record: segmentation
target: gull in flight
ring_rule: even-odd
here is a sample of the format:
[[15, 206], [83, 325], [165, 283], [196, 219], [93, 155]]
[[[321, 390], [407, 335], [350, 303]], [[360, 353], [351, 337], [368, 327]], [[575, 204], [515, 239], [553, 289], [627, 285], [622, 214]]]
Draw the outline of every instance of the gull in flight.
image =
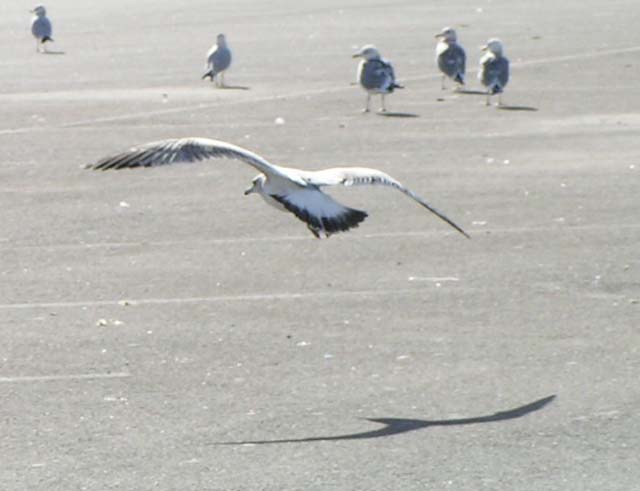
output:
[[487, 89], [486, 106], [490, 105], [490, 98], [492, 95], [499, 94], [498, 105], [502, 105], [502, 94], [509, 79], [509, 60], [503, 54], [503, 46], [500, 40], [496, 39], [490, 39], [485, 46], [480, 49], [488, 52], [480, 58], [480, 68], [478, 76], [481, 82]]
[[224, 82], [224, 73], [230, 66], [232, 58], [231, 52], [227, 45], [225, 35], [223, 34], [218, 34], [216, 44], [214, 44], [207, 54], [207, 59], [205, 69], [208, 71], [202, 76], [202, 80], [208, 77], [219, 87], [225, 87]]
[[366, 45], [353, 54], [353, 58], [362, 58], [358, 66], [357, 75], [358, 82], [367, 93], [366, 107], [362, 112], [369, 112], [370, 100], [372, 94], [381, 94], [381, 105], [380, 112], [386, 112], [385, 101], [385, 95], [393, 92], [395, 88], [404, 88], [395, 82], [395, 77], [393, 68], [390, 62], [382, 58], [378, 50], [372, 45]]
[[466, 56], [464, 49], [457, 43], [457, 38], [456, 31], [449, 27], [444, 27], [441, 32], [434, 36], [438, 41], [436, 47], [436, 60], [438, 67], [442, 73], [441, 89], [445, 90], [445, 82], [446, 76], [450, 78], [462, 87], [464, 83]]
[[182, 162], [193, 162], [216, 158], [239, 160], [257, 169], [260, 173], [253, 179], [252, 184], [243, 194], [257, 193], [270, 205], [282, 211], [288, 211], [304, 222], [312, 233], [318, 238], [326, 238], [335, 233], [346, 231], [359, 225], [367, 216], [367, 212], [344, 206], [322, 191], [321, 187], [337, 185], [351, 186], [358, 185], [379, 185], [392, 187], [408, 196], [449, 224], [468, 239], [468, 234], [451, 220], [392, 177], [378, 170], [358, 167], [333, 168], [317, 171], [309, 171], [274, 165], [255, 153], [228, 143], [205, 138], [180, 138], [148, 143], [100, 160], [86, 168], [97, 170], [103, 170], [158, 166]]
[[40, 52], [41, 44], [43, 52], [46, 52], [45, 42], [53, 42], [52, 35], [52, 26], [50, 21], [46, 15], [46, 8], [42, 5], [38, 5], [30, 12], [34, 14], [31, 23], [31, 31], [36, 40], [36, 52]]

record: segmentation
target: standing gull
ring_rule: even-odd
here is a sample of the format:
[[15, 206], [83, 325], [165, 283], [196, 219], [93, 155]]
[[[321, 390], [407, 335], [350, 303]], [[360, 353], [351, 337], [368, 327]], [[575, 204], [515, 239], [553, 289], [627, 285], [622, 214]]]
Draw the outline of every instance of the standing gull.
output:
[[321, 187], [337, 185], [351, 186], [358, 185], [378, 185], [389, 186], [405, 194], [446, 222], [462, 234], [469, 237], [464, 230], [417, 195], [387, 174], [375, 169], [355, 167], [332, 168], [318, 171], [308, 171], [274, 165], [255, 153], [228, 143], [205, 138], [181, 138], [148, 143], [100, 160], [86, 168], [102, 170], [157, 166], [182, 162], [193, 162], [214, 158], [222, 158], [242, 161], [260, 171], [244, 194], [258, 193], [268, 204], [282, 211], [288, 211], [307, 224], [310, 231], [318, 238], [323, 238], [358, 226], [367, 216], [366, 212], [344, 206], [322, 191]]
[[436, 47], [436, 60], [438, 67], [443, 74], [440, 88], [445, 89], [445, 78], [448, 77], [455, 81], [460, 86], [464, 85], [464, 81], [466, 61], [466, 55], [464, 50], [457, 42], [457, 38], [456, 31], [449, 27], [444, 27], [441, 32], [434, 36], [438, 41]]
[[36, 40], [36, 52], [40, 52], [41, 44], [43, 52], [46, 52], [45, 42], [53, 42], [52, 35], [52, 26], [50, 21], [46, 15], [46, 8], [42, 5], [38, 5], [29, 12], [34, 13], [31, 23], [31, 31]]
[[202, 76], [202, 80], [208, 77], [219, 87], [225, 87], [224, 82], [224, 71], [228, 69], [231, 63], [232, 57], [231, 52], [227, 46], [226, 39], [224, 34], [218, 34], [216, 44], [214, 44], [207, 54], [207, 59], [205, 69], [208, 71]]
[[370, 100], [372, 94], [381, 94], [381, 105], [380, 112], [386, 112], [385, 101], [385, 95], [393, 92], [395, 88], [404, 88], [395, 82], [395, 77], [392, 65], [387, 61], [383, 59], [377, 49], [372, 45], [366, 45], [354, 54], [352, 58], [362, 58], [359, 64], [357, 74], [358, 81], [363, 88], [367, 93], [367, 97], [366, 106], [363, 112], [369, 112]]
[[496, 39], [490, 39], [485, 46], [480, 49], [488, 52], [480, 58], [480, 68], [478, 76], [481, 82], [487, 89], [486, 105], [490, 105], [490, 99], [491, 95], [498, 94], [498, 105], [502, 105], [502, 94], [509, 79], [509, 60], [503, 56], [503, 46], [500, 40]]

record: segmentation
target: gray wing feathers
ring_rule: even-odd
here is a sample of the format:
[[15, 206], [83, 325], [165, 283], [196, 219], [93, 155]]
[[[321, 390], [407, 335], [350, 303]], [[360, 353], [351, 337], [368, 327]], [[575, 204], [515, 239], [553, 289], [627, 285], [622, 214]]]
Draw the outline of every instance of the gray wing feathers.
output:
[[180, 139], [172, 139], [154, 142], [135, 147], [119, 154], [107, 157], [87, 167], [96, 170], [102, 170], [157, 166], [183, 162], [190, 163], [208, 159], [223, 158], [237, 160], [247, 163], [262, 172], [273, 175], [283, 175], [281, 170], [256, 154], [242, 148], [224, 142], [203, 138], [184, 138]]
[[51, 38], [52, 34], [52, 28], [51, 23], [47, 17], [36, 17], [33, 21], [31, 27], [32, 33], [34, 37], [41, 40], [45, 38]]
[[489, 57], [481, 63], [481, 70], [479, 74], [479, 77], [483, 85], [495, 93], [501, 92], [507, 84], [509, 79], [509, 62], [507, 58], [503, 57], [497, 58]]
[[395, 76], [393, 68], [390, 63], [382, 60], [370, 60], [363, 63], [360, 75], [360, 82], [364, 89], [385, 92], [392, 92], [395, 84]]
[[379, 185], [391, 187], [403, 193], [411, 198], [457, 230], [466, 237], [470, 238], [467, 233], [450, 219], [408, 188], [384, 172], [373, 169], [352, 167], [354, 168], [336, 168], [313, 172], [308, 172], [303, 174], [303, 178], [308, 182], [318, 187], [336, 185], [352, 186], [361, 185]]
[[464, 49], [457, 44], [450, 44], [448, 48], [439, 55], [437, 60], [439, 69], [450, 78], [455, 79], [457, 75], [464, 77], [466, 66], [466, 55]]
[[359, 167], [347, 167], [345, 168], [332, 168], [319, 171], [311, 172], [306, 173], [306, 178], [310, 183], [319, 187], [323, 186], [340, 185], [348, 186], [365, 185], [383, 185], [395, 187], [402, 187], [400, 183], [384, 172], [374, 169]]
[[509, 62], [507, 58], [502, 57], [498, 60], [499, 64], [497, 71], [498, 72], [497, 76], [498, 80], [502, 87], [504, 87], [507, 85], [509, 78]]
[[225, 46], [218, 46], [208, 55], [208, 62], [207, 69], [211, 70], [214, 76], [221, 72], [225, 70], [230, 66], [231, 62], [231, 53], [229, 49]]

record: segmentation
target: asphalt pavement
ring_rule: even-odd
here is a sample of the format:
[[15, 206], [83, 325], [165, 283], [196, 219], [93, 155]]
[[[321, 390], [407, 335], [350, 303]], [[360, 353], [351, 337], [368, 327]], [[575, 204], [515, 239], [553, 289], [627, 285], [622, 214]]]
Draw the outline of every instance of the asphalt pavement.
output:
[[[0, 487], [4, 490], [480, 490], [639, 490], [640, 320], [640, 174], [640, 37], [637, 2], [480, 0], [451, 2], [338, 0], [85, 2], [62, 0], [47, 5], [54, 30], [50, 55], [37, 54], [28, 28], [30, 1], [0, 3]], [[374, 167], [393, 175], [461, 225], [472, 237], [465, 238], [399, 192], [380, 188], [330, 189], [331, 195], [370, 214], [358, 229], [317, 241], [300, 221], [242, 193], [256, 172], [240, 162], [222, 161], [102, 173], [85, 170], [84, 165], [142, 142], [182, 136], [211, 137], [245, 147], [278, 164], [310, 169], [349, 165]], [[402, 89], [387, 97], [389, 114], [361, 113], [366, 94], [354, 84], [356, 64], [350, 53], [371, 42], [394, 64]], [[502, 108], [486, 107], [476, 77], [479, 47], [491, 37], [501, 37], [513, 69]], [[434, 60], [435, 34], [447, 25], [455, 27], [468, 56], [468, 94], [442, 90]], [[223, 90], [201, 79], [206, 53], [220, 31], [226, 34], [234, 59]]]

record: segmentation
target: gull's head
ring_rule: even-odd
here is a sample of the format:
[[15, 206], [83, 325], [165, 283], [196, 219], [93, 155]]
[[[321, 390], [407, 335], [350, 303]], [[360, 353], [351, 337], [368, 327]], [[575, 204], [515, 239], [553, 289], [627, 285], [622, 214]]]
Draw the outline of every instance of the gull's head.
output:
[[218, 34], [216, 44], [220, 46], [225, 46], [226, 44], [226, 38], [225, 34]]
[[487, 51], [497, 56], [502, 56], [503, 52], [503, 46], [502, 42], [498, 39], [493, 38], [489, 40], [485, 46], [481, 47], [481, 51]]
[[365, 45], [359, 50], [353, 54], [353, 58], [362, 58], [367, 61], [372, 60], [380, 59], [380, 54], [376, 47], [372, 45]]
[[44, 6], [40, 4], [40, 5], [35, 6], [30, 12], [35, 14], [39, 17], [42, 17], [46, 15], [46, 10]]
[[254, 193], [260, 193], [266, 180], [266, 176], [262, 174], [258, 174], [252, 181], [252, 186], [248, 188], [244, 191], [244, 196]]
[[444, 27], [441, 32], [435, 35], [435, 38], [448, 42], [456, 42], [457, 40], [457, 36], [456, 32], [453, 28], [449, 27]]

